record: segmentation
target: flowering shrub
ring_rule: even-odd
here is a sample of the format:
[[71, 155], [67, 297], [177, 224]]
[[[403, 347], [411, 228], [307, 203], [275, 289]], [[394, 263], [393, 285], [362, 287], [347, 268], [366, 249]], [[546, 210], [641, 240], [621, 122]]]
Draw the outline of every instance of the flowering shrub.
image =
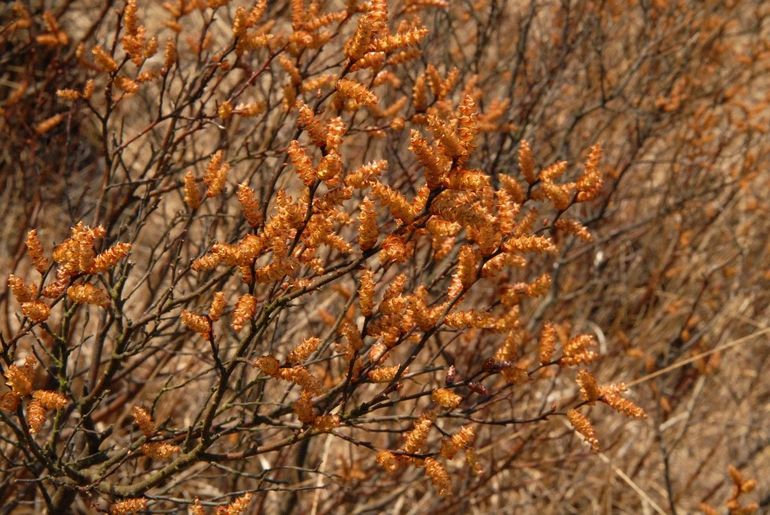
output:
[[[542, 509], [583, 512], [595, 501], [581, 482], [620, 480], [617, 505], [633, 510], [712, 509], [709, 500], [727, 477], [702, 471], [717, 450], [671, 471], [672, 454], [689, 430], [698, 397], [720, 376], [747, 370], [736, 395], [749, 406], [768, 388], [750, 382], [757, 362], [724, 367], [718, 356], [768, 332], [758, 321], [768, 310], [767, 186], [768, 50], [767, 6], [759, 2], [517, 2], [489, 0], [454, 5], [442, 0], [304, 2], [203, 0], [100, 2], [77, 0], [63, 3], [19, 2], [3, 8], [2, 107], [5, 218], [2, 266], [10, 272], [2, 299], [2, 482], [0, 497], [6, 506], [63, 512], [170, 512], [211, 513], [374, 511], [412, 499], [420, 511]], [[734, 490], [726, 506], [735, 513], [757, 508], [743, 497], [757, 486], [731, 467]], [[563, 469], [593, 462], [610, 467], [574, 477]]]

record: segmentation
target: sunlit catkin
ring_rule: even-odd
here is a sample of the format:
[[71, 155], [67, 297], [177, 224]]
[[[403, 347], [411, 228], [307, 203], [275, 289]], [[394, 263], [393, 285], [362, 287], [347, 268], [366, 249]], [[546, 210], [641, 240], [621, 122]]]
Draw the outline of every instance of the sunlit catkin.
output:
[[365, 251], [374, 247], [378, 241], [379, 233], [376, 217], [377, 218], [374, 202], [368, 198], [365, 198], [360, 205], [358, 242], [361, 250]]
[[189, 508], [189, 515], [205, 515], [205, 511], [203, 507], [200, 502], [200, 499], [196, 498], [193, 503]]
[[296, 414], [299, 421], [305, 424], [311, 423], [315, 420], [316, 416], [312, 399], [312, 394], [306, 391], [303, 391], [298, 399], [292, 403], [292, 411]]
[[607, 385], [599, 388], [600, 394], [600, 400], [615, 410], [629, 417], [636, 418], [646, 418], [646, 412], [640, 407], [635, 404], [631, 401], [621, 396], [620, 393], [625, 390], [625, 384], [618, 384], [616, 385]]
[[405, 453], [410, 454], [417, 453], [421, 450], [425, 443], [433, 423], [431, 416], [423, 416], [418, 419], [413, 428], [405, 435], [402, 449]]
[[29, 231], [25, 242], [28, 254], [35, 268], [38, 272], [43, 273], [47, 270], [49, 263], [37, 234], [37, 231], [33, 229]]
[[473, 444], [476, 438], [476, 434], [474, 430], [471, 426], [463, 426], [460, 430], [449, 438], [445, 438], [442, 442], [441, 455], [448, 459], [453, 459], [460, 450], [466, 449]]
[[60, 113], [52, 116], [38, 123], [35, 127], [35, 130], [40, 136], [49, 132], [55, 127], [61, 123], [64, 119], [64, 115]]
[[13, 296], [20, 304], [34, 300], [37, 295], [37, 290], [34, 285], [30, 284], [30, 285], [25, 284], [23, 279], [11, 273], [7, 281], [7, 285]]
[[443, 465], [433, 458], [426, 458], [424, 462], [424, 468], [429, 478], [438, 491], [439, 495], [446, 496], [451, 495], [451, 481], [447, 472]]
[[602, 150], [600, 145], [594, 145], [590, 150], [585, 164], [583, 173], [578, 179], [576, 184], [578, 192], [577, 199], [580, 203], [592, 200], [600, 194], [603, 184], [603, 177], [599, 168], [602, 155]]
[[359, 305], [362, 315], [367, 316], [371, 316], [374, 311], [374, 296], [375, 288], [374, 273], [368, 269], [362, 272], [360, 277], [359, 294]]
[[571, 409], [567, 412], [567, 416], [571, 424], [576, 431], [584, 437], [586, 441], [594, 451], [599, 451], [599, 445], [594, 428], [589, 419], [575, 409]]
[[594, 376], [587, 370], [583, 369], [578, 372], [576, 379], [576, 381], [580, 389], [580, 393], [581, 397], [584, 401], [592, 403], [598, 399], [601, 395], [598, 385]]
[[132, 415], [135, 422], [145, 436], [151, 436], [155, 429], [155, 425], [149, 413], [145, 409], [138, 406], [132, 406]]
[[596, 345], [596, 339], [591, 335], [579, 335], [570, 339], [564, 347], [563, 355], [559, 361], [562, 366], [575, 366], [581, 364], [588, 364], [596, 361], [599, 357], [598, 353], [593, 350]]
[[394, 34], [380, 39], [377, 42], [376, 48], [381, 51], [390, 52], [419, 44], [427, 35], [429, 31], [424, 27], [417, 27], [398, 34]]
[[315, 115], [313, 111], [310, 107], [300, 100], [298, 100], [296, 104], [297, 108], [299, 125], [306, 130], [314, 144], [321, 148], [326, 147], [326, 131], [322, 123]]
[[247, 294], [243, 294], [238, 300], [233, 311], [232, 320], [232, 327], [237, 333], [252, 319], [256, 312], [256, 308], [257, 304], [256, 299], [253, 295]]
[[425, 175], [427, 186], [431, 189], [435, 189], [441, 185], [448, 169], [447, 163], [442, 159], [437, 150], [430, 145], [417, 131], [412, 130], [410, 134], [410, 144], [409, 148], [415, 155], [425, 170]]
[[363, 165], [347, 175], [344, 182], [349, 186], [356, 188], [363, 188], [373, 183], [375, 178], [388, 168], [388, 162], [384, 160], [378, 160]]
[[81, 98], [81, 93], [73, 89], [66, 88], [62, 89], [58, 89], [56, 92], [57, 97], [58, 97], [69, 102], [72, 102]]
[[27, 404], [27, 421], [29, 425], [30, 433], [35, 434], [39, 432], [46, 420], [46, 409], [39, 400], [33, 400]]
[[269, 376], [276, 377], [279, 372], [280, 364], [277, 359], [271, 356], [263, 356], [258, 358], [254, 361], [254, 365], [258, 368], [265, 374]]
[[317, 178], [324, 181], [330, 181], [339, 174], [342, 169], [342, 157], [335, 151], [329, 151], [321, 160], [317, 168]]
[[462, 400], [461, 396], [450, 390], [445, 388], [439, 388], [433, 391], [432, 396], [433, 401], [440, 406], [447, 409], [453, 409], [459, 406]]
[[380, 258], [383, 263], [398, 263], [406, 261], [409, 259], [414, 251], [414, 242], [406, 242], [404, 238], [396, 234], [391, 234], [385, 237], [380, 246], [381, 247]]
[[146, 510], [148, 505], [147, 499], [141, 498], [132, 498], [119, 501], [110, 506], [110, 513], [113, 515], [126, 515], [135, 513]]
[[377, 453], [376, 458], [377, 463], [385, 470], [388, 474], [393, 475], [399, 470], [400, 464], [398, 460], [395, 455], [391, 452], [386, 450], [382, 450]]
[[588, 229], [578, 221], [566, 218], [562, 218], [557, 220], [554, 226], [556, 229], [565, 233], [573, 235], [584, 241], [592, 241], [592, 236]]
[[261, 210], [254, 190], [245, 184], [241, 184], [238, 189], [237, 196], [242, 208], [245, 219], [252, 227], [256, 227], [260, 225], [263, 219]]
[[132, 246], [130, 243], [118, 243], [98, 255], [94, 258], [93, 271], [97, 273], [107, 271], [113, 268], [117, 263], [128, 255]]
[[298, 141], [292, 140], [288, 147], [287, 152], [292, 163], [298, 175], [303, 183], [307, 186], [312, 186], [317, 178], [317, 175], [310, 158]]
[[458, 109], [459, 113], [458, 120], [458, 135], [463, 148], [461, 164], [466, 161], [473, 152], [475, 148], [475, 138], [479, 131], [478, 122], [478, 112], [472, 96], [465, 94]]
[[164, 48], [163, 61], [163, 71], [168, 72], [175, 63], [177, 59], [177, 50], [175, 42], [172, 38], [167, 38], [166, 43]]
[[100, 46], [97, 46], [92, 49], [92, 53], [97, 64], [103, 71], [108, 72], [114, 72], [118, 69], [118, 65], [114, 59]]
[[204, 316], [198, 315], [185, 309], [181, 312], [180, 316], [183, 324], [195, 332], [206, 338], [207, 338], [211, 329], [209, 320]]
[[317, 349], [321, 342], [319, 338], [315, 337], [311, 337], [306, 339], [288, 353], [287, 360], [291, 365], [298, 365], [302, 363]]
[[51, 311], [48, 305], [41, 301], [32, 301], [30, 302], [24, 302], [21, 307], [22, 313], [31, 320], [36, 323], [43, 322], [49, 318]]
[[546, 365], [550, 363], [553, 358], [557, 339], [557, 334], [555, 326], [548, 321], [543, 327], [540, 337], [539, 344], [539, 357], [541, 365]]
[[312, 424], [315, 429], [319, 432], [325, 433], [330, 432], [335, 428], [339, 427], [340, 423], [340, 419], [338, 415], [332, 414], [327, 414], [316, 417]]
[[391, 381], [395, 378], [399, 368], [398, 364], [393, 366], [389, 366], [376, 368], [369, 371], [368, 376], [369, 380], [375, 383], [387, 383]]
[[286, 381], [289, 381], [296, 384], [311, 394], [315, 395], [322, 391], [322, 386], [317, 377], [316, 377], [306, 368], [302, 366], [295, 366], [290, 368], [282, 368], [278, 370], [278, 377]]
[[460, 250], [458, 258], [457, 275], [463, 288], [468, 289], [473, 285], [477, 278], [478, 258], [472, 247], [468, 245], [464, 245]]
[[342, 79], [337, 82], [336, 87], [337, 91], [345, 97], [354, 100], [360, 104], [365, 105], [374, 105], [378, 103], [378, 99], [376, 95], [368, 89], [362, 84], [356, 81], [347, 79]]
[[360, 59], [365, 54], [368, 49], [373, 33], [371, 21], [368, 17], [362, 17], [359, 21], [357, 28], [353, 35], [344, 45], [344, 52], [346, 57], [353, 61]]
[[187, 205], [192, 209], [197, 209], [201, 203], [201, 197], [195, 178], [193, 171], [190, 170], [186, 172], [184, 179], [184, 199]]
[[535, 168], [535, 164], [530, 145], [527, 140], [521, 140], [518, 153], [518, 161], [519, 171], [529, 184], [533, 184], [537, 179]]
[[355, 62], [351, 67], [351, 71], [356, 71], [366, 69], [379, 70], [384, 66], [387, 56], [384, 52], [375, 51], [366, 53], [363, 57]]
[[164, 442], [150, 442], [142, 445], [140, 449], [143, 454], [149, 457], [160, 460], [168, 460], [181, 451], [179, 446]]
[[208, 315], [211, 320], [216, 321], [221, 317], [226, 306], [226, 300], [224, 292], [219, 291], [214, 294], [210, 307]]
[[29, 395], [32, 390], [32, 384], [34, 377], [35, 364], [36, 362], [34, 357], [30, 355], [26, 359], [24, 364], [20, 366], [16, 365], [12, 365], [6, 370], [4, 374], [6, 381], [6, 385], [10, 388], [13, 393], [19, 397], [23, 397]]
[[67, 398], [62, 394], [58, 392], [45, 390], [35, 390], [32, 394], [33, 399], [37, 400], [46, 410], [57, 410], [62, 409], [67, 406], [68, 402]]
[[465, 147], [455, 131], [444, 119], [436, 115], [432, 114], [428, 116], [428, 127], [434, 136], [440, 143], [443, 151], [446, 156], [451, 158], [455, 158], [462, 162], [465, 151]]
[[78, 304], [89, 304], [104, 307], [109, 306], [111, 302], [108, 294], [103, 290], [91, 284], [85, 284], [71, 285], [67, 290], [67, 295], [69, 299]]
[[327, 152], [339, 155], [347, 127], [346, 122], [340, 117], [335, 117], [326, 124], [325, 131], [325, 139], [324, 143]]
[[411, 203], [399, 192], [390, 187], [379, 182], [373, 182], [371, 190], [373, 196], [389, 209], [393, 216], [399, 221], [405, 224], [410, 223], [414, 217], [414, 212]]
[[207, 186], [206, 197], [213, 197], [221, 193], [226, 183], [228, 173], [230, 168], [229, 164], [223, 161], [224, 154], [222, 150], [218, 150], [212, 157], [207, 167], [204, 177], [204, 182]]

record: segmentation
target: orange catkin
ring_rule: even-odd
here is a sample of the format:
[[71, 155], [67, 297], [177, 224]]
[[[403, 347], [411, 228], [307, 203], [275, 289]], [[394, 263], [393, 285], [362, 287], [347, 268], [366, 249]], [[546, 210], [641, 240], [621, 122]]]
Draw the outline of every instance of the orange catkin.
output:
[[40, 122], [35, 126], [35, 130], [38, 134], [42, 135], [47, 133], [50, 131], [64, 120], [64, 115], [60, 113], [52, 116]]
[[289, 353], [287, 359], [290, 364], [295, 365], [301, 364], [303, 362], [317, 349], [321, 342], [319, 338], [315, 337], [311, 337], [306, 339]]
[[394, 454], [386, 450], [382, 450], [377, 453], [376, 458], [377, 463], [389, 474], [393, 475], [398, 471], [399, 467], [399, 462]]
[[46, 420], [46, 410], [42, 403], [37, 400], [32, 400], [27, 406], [27, 420], [31, 433], [34, 434], [39, 432]]
[[623, 383], [614, 385], [606, 385], [599, 388], [600, 395], [599, 399], [615, 410], [629, 417], [636, 418], [646, 418], [646, 412], [640, 407], [635, 404], [631, 401], [621, 396], [620, 393], [626, 389]]
[[27, 248], [27, 251], [31, 259], [36, 270], [41, 273], [44, 273], [48, 267], [49, 263], [46, 257], [41, 243], [37, 235], [37, 231], [33, 229], [28, 232], [25, 244]]
[[262, 221], [262, 213], [254, 190], [245, 184], [241, 184], [238, 189], [237, 196], [242, 208], [245, 219], [252, 227], [256, 227], [260, 225]]
[[451, 481], [447, 472], [443, 465], [433, 458], [426, 458], [424, 464], [425, 471], [431, 481], [438, 491], [440, 495], [447, 496], [451, 494]]
[[206, 197], [212, 197], [216, 196], [222, 192], [226, 183], [228, 173], [230, 168], [229, 164], [223, 161], [224, 155], [223, 151], [219, 149], [212, 157], [207, 167], [204, 177], [204, 182], [207, 186]]
[[552, 360], [556, 345], [557, 335], [555, 327], [550, 323], [546, 323], [542, 330], [540, 338], [540, 347], [539, 351], [540, 361], [541, 365], [546, 365]]
[[576, 431], [582, 435], [593, 450], [598, 451], [599, 449], [599, 443], [596, 437], [596, 434], [592, 424], [587, 418], [575, 409], [572, 409], [567, 412], [567, 416], [571, 424]]
[[209, 320], [204, 316], [198, 315], [187, 310], [182, 310], [180, 316], [183, 324], [197, 333], [207, 338], [211, 327]]
[[107, 271], [114, 267], [117, 263], [128, 255], [131, 249], [131, 243], [118, 243], [95, 257], [94, 261], [93, 270], [95, 272], [102, 272]]
[[70, 286], [67, 290], [67, 295], [69, 299], [78, 304], [90, 304], [105, 307], [110, 306], [110, 299], [108, 294], [101, 289], [93, 285], [85, 283], [87, 284], [82, 284]]
[[442, 407], [449, 409], [455, 409], [461, 402], [463, 397], [446, 388], [440, 388], [433, 391], [432, 398], [436, 403]]
[[191, 209], [197, 209], [201, 203], [201, 198], [195, 178], [194, 174], [191, 170], [186, 172], [184, 179], [184, 200]]
[[374, 105], [378, 103], [378, 99], [376, 95], [368, 89], [362, 84], [356, 81], [347, 79], [342, 79], [337, 82], [336, 87], [337, 91], [347, 98], [349, 98], [363, 105]]
[[365, 197], [361, 204], [361, 211], [359, 217], [359, 233], [358, 240], [360, 248], [365, 251], [374, 247], [378, 240], [379, 234], [376, 217], [374, 202]]
[[135, 422], [145, 436], [151, 436], [155, 429], [155, 425], [149, 413], [145, 409], [138, 406], [132, 406], [132, 414]]
[[110, 72], [114, 72], [118, 69], [118, 65], [114, 59], [100, 46], [97, 46], [92, 49], [92, 53], [97, 64], [103, 71]]
[[149, 457], [161, 460], [167, 460], [173, 457], [177, 453], [181, 451], [181, 447], [164, 442], [153, 442], [151, 443], [143, 444], [140, 449], [142, 453]]
[[12, 365], [6, 370], [5, 374], [6, 384], [17, 397], [23, 397], [28, 395], [32, 392], [35, 366], [35, 358], [31, 355], [26, 358], [24, 365], [20, 366], [16, 365]]
[[386, 383], [392, 381], [395, 377], [400, 366], [396, 365], [392, 366], [382, 367], [376, 368], [368, 372], [368, 377], [372, 382], [377, 383]]
[[271, 356], [263, 356], [255, 359], [254, 365], [267, 375], [271, 376], [276, 377], [278, 376], [280, 364], [277, 359]]
[[110, 506], [110, 513], [114, 515], [124, 515], [131, 514], [146, 510], [148, 505], [147, 499], [141, 498], [132, 498], [119, 501]]
[[252, 318], [256, 312], [256, 308], [257, 304], [256, 299], [253, 295], [245, 294], [239, 298], [233, 311], [232, 322], [232, 326], [235, 331], [240, 331]]
[[24, 315], [34, 322], [39, 323], [48, 319], [51, 311], [48, 305], [41, 301], [33, 301], [29, 302], [24, 302], [21, 307]]
[[530, 145], [527, 140], [521, 140], [518, 153], [518, 159], [519, 171], [529, 184], [533, 184], [537, 179], [535, 168], [535, 164]]
[[37, 288], [33, 285], [26, 285], [23, 279], [13, 274], [10, 274], [7, 283], [9, 289], [16, 300], [21, 303], [28, 302], [34, 300], [37, 295]]
[[294, 140], [289, 145], [287, 152], [291, 161], [295, 168], [299, 177], [306, 186], [311, 186], [317, 178], [317, 174], [309, 157], [298, 141]]
[[580, 370], [577, 375], [576, 380], [580, 388], [581, 398], [587, 402], [594, 402], [601, 396], [601, 392], [594, 376], [588, 370]]
[[375, 286], [374, 275], [371, 270], [367, 269], [362, 272], [360, 280], [359, 293], [359, 304], [361, 312], [364, 316], [371, 316], [374, 311], [374, 294]]
[[426, 442], [428, 435], [433, 424], [433, 419], [429, 416], [423, 416], [416, 422], [412, 430], [405, 435], [404, 442], [402, 448], [405, 453], [416, 453], [420, 451]]
[[225, 296], [223, 292], [219, 291], [214, 294], [208, 315], [211, 320], [216, 321], [221, 317], [226, 306], [226, 301]]
[[55, 410], [64, 408], [68, 403], [67, 398], [62, 394], [58, 392], [41, 390], [37, 390], [32, 393], [32, 397], [40, 403], [46, 410]]

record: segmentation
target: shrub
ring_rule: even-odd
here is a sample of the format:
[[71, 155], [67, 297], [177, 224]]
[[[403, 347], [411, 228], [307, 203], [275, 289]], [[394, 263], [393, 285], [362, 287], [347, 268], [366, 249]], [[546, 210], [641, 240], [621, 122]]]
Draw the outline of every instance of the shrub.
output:
[[[2, 298], [3, 437], [3, 504], [66, 511], [156, 512], [371, 511], [412, 500], [419, 509], [588, 511], [609, 473], [625, 487], [614, 502], [617, 509], [704, 509], [725, 478], [703, 472], [727, 429], [708, 437], [715, 450], [686, 458], [681, 472], [672, 471], [673, 450], [689, 437], [688, 451], [707, 443], [690, 434], [701, 410], [704, 423], [719, 419], [720, 375], [736, 379], [736, 409], [748, 409], [767, 388], [751, 379], [767, 352], [724, 366], [718, 356], [762, 335], [768, 307], [767, 125], [767, 6], [759, 2], [480, 2], [453, 4], [439, 0], [247, 3], [228, 0], [106, 3], [77, 0], [63, 3], [18, 2], [3, 9], [3, 164], [5, 185], [3, 266], [9, 275]], [[738, 511], [744, 478], [733, 468], [734, 490], [727, 507]], [[605, 473], [582, 463], [614, 463]], [[745, 440], [756, 446], [759, 436], [749, 429]], [[709, 403], [696, 408], [705, 387]]]

